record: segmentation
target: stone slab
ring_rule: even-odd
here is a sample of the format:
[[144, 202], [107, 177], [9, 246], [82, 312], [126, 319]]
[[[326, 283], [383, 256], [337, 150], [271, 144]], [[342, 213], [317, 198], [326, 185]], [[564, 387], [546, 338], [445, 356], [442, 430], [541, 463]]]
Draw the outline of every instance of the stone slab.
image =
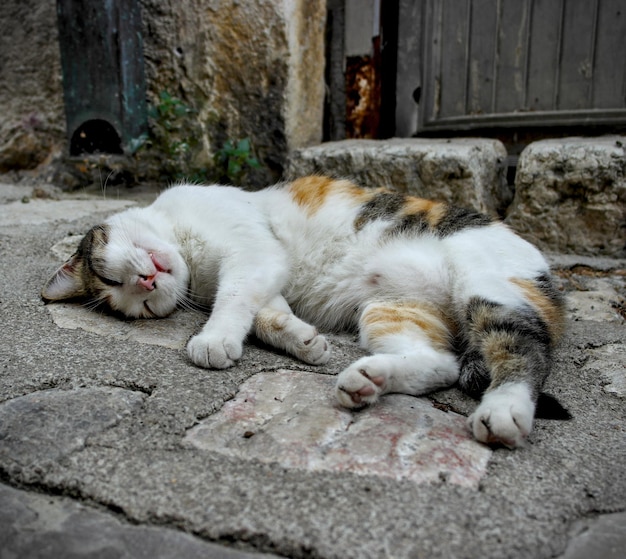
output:
[[617, 343], [613, 344], [607, 344], [597, 348], [593, 348], [589, 350], [589, 359], [583, 368], [588, 369], [598, 370], [607, 383], [603, 387], [604, 391], [615, 395], [621, 398], [626, 398], [626, 346], [622, 343]]
[[292, 151], [287, 176], [294, 177], [310, 174], [324, 174], [335, 177], [347, 177], [366, 187], [384, 187], [424, 198], [436, 199], [463, 206], [470, 207], [495, 215], [501, 214], [512, 199], [512, 190], [507, 186], [505, 174], [506, 150], [498, 140], [472, 138], [446, 139], [403, 139], [395, 138], [387, 140], [347, 140], [327, 143]]
[[403, 395], [386, 395], [375, 405], [356, 412], [337, 406], [334, 396], [335, 378], [324, 375], [287, 370], [255, 374], [243, 384], [235, 398], [225, 404], [221, 410], [191, 429], [185, 437], [185, 443], [201, 449], [243, 459], [277, 463], [284, 467], [315, 471], [342, 472], [389, 477], [396, 480], [407, 479], [416, 483], [445, 482], [475, 489], [485, 473], [491, 450], [473, 440], [465, 425], [465, 418], [451, 411], [442, 411], [434, 407], [432, 401]]
[[532, 143], [523, 150], [519, 159], [515, 183], [515, 197], [506, 221], [510, 226], [529, 240], [544, 249], [566, 253], [596, 255], [610, 255], [623, 258], [626, 254], [626, 136], [604, 136], [589, 138], [577, 137], [545, 140]]
[[624, 319], [617, 310], [616, 306], [621, 297], [613, 291], [607, 288], [606, 290], [600, 290], [573, 292], [568, 294], [566, 301], [568, 313], [573, 320], [590, 320], [598, 322], [612, 322], [621, 323]]
[[241, 551], [210, 543], [175, 529], [152, 526], [137, 526], [121, 521], [114, 516], [70, 499], [36, 494], [0, 485], [0, 558], [5, 559], [13, 558], [36, 559], [112, 559], [135, 559], [141, 557], [151, 557], [161, 559], [270, 559], [278, 556]]
[[143, 403], [146, 394], [119, 388], [98, 387], [94, 388], [81, 388], [69, 391], [54, 389], [39, 391], [6, 401], [0, 404], [0, 461], [13, 464], [12, 469], [26, 467], [33, 461], [53, 462], [70, 453], [83, 448], [88, 438], [118, 424], [124, 416], [129, 415]]
[[16, 231], [15, 227], [22, 225], [34, 225], [57, 221], [71, 221], [100, 212], [112, 212], [119, 211], [133, 205], [134, 202], [126, 200], [103, 199], [81, 200], [72, 199], [60, 200], [32, 199], [27, 203], [16, 201], [6, 204], [0, 205], [0, 227], [7, 227], [2, 231], [9, 234]]
[[51, 303], [46, 307], [56, 325], [61, 328], [72, 329], [79, 329], [107, 337], [166, 347], [170, 349], [183, 349], [190, 338], [206, 320], [206, 316], [199, 312], [195, 313], [177, 311], [168, 317], [156, 319], [146, 319], [124, 320], [102, 312], [96, 312], [88, 307], [73, 303]]
[[626, 512], [617, 512], [612, 514], [606, 514], [585, 519], [577, 523], [577, 535], [570, 541], [564, 554], [557, 559], [623, 559], [626, 555]]

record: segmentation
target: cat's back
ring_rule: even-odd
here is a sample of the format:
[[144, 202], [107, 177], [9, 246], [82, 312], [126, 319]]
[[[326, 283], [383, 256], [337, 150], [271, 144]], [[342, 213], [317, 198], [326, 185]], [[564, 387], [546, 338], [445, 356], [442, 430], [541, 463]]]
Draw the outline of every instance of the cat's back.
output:
[[152, 208], [182, 221], [187, 220], [202, 219], [206, 224], [206, 218], [216, 218], [222, 221], [232, 221], [248, 219], [256, 213], [255, 209], [250, 203], [250, 194], [235, 187], [216, 185], [204, 185], [180, 184], [171, 187], [161, 193], [152, 205]]

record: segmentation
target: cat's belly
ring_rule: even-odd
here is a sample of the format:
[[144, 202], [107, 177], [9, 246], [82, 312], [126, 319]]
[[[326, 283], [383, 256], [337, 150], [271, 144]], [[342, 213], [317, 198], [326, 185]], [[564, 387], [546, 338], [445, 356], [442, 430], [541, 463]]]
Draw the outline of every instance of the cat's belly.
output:
[[367, 304], [374, 301], [411, 300], [443, 305], [449, 301], [452, 274], [445, 254], [438, 239], [429, 238], [409, 239], [404, 238], [380, 243], [346, 243], [342, 248], [342, 254], [335, 251], [331, 254], [322, 250], [312, 254], [306, 259], [299, 259], [292, 268], [292, 274], [284, 295], [298, 316], [324, 329], [335, 330], [349, 329], [356, 326], [360, 313]]

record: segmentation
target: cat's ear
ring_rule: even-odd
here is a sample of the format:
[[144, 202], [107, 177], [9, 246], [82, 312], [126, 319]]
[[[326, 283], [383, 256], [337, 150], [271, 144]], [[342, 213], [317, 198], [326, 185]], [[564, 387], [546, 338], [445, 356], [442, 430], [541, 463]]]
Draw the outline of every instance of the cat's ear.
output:
[[42, 299], [46, 302], [64, 300], [79, 297], [85, 295], [84, 284], [82, 280], [80, 270], [82, 263], [81, 257], [75, 254], [61, 266], [49, 280], [42, 290], [41, 295]]

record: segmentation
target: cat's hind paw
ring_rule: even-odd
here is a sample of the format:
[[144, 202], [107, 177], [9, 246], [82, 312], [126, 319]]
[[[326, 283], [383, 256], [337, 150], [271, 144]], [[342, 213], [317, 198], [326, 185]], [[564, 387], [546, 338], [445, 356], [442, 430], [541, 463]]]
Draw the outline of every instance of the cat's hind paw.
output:
[[468, 426], [477, 440], [487, 444], [503, 445], [511, 449], [523, 446], [532, 428], [535, 406], [530, 396], [530, 391], [524, 383], [507, 383], [485, 394], [481, 403], [476, 410], [468, 419]]
[[188, 355], [193, 363], [201, 367], [206, 368], [224, 369], [233, 366], [237, 360], [241, 358], [243, 351], [243, 347], [240, 341], [210, 334], [200, 333], [189, 340], [187, 347]]
[[364, 363], [356, 362], [339, 374], [336, 387], [336, 397], [341, 405], [348, 408], [359, 408], [376, 402], [383, 391], [386, 376], [371, 372]]
[[298, 358], [307, 363], [314, 365], [323, 365], [329, 361], [331, 354], [331, 348], [325, 337], [315, 331], [313, 336], [309, 339], [304, 340], [295, 348], [293, 352]]

